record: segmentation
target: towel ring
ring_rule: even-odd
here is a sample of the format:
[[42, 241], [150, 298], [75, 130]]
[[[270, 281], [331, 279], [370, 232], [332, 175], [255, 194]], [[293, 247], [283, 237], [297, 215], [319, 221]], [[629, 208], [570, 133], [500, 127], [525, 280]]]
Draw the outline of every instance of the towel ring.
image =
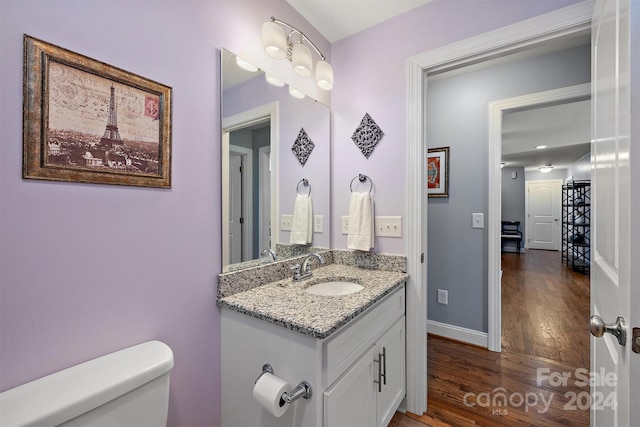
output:
[[369, 192], [370, 194], [373, 188], [373, 183], [371, 179], [367, 175], [361, 174], [357, 174], [359, 175], [355, 177], [351, 180], [350, 187], [351, 192], [353, 192], [353, 188], [352, 187], [353, 183], [356, 179], [356, 178], [361, 182], [363, 182], [367, 180], [368, 179], [370, 183], [370, 187]]
[[311, 189], [308, 179], [304, 178], [303, 177], [298, 183], [296, 187], [296, 193], [299, 193], [300, 185], [301, 184], [303, 184], [304, 187], [309, 187], [307, 195], [310, 195]]

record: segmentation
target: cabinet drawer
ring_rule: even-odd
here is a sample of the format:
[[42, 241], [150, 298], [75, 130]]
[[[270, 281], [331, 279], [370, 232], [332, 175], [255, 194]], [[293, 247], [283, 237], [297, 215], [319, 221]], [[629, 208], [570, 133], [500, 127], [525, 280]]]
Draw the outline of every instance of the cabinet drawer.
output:
[[395, 321], [405, 313], [405, 287], [401, 286], [381, 301], [357, 317], [340, 332], [324, 343], [325, 376], [325, 385], [331, 384], [351, 366]]

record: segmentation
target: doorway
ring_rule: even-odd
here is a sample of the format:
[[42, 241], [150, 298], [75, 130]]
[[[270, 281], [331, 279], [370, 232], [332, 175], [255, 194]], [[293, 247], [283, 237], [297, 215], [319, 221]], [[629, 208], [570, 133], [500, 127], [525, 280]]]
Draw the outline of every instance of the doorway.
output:
[[[222, 234], [223, 238], [222, 255], [223, 269], [230, 264], [232, 239], [234, 239], [238, 248], [238, 239], [231, 235], [232, 220], [230, 213], [232, 198], [242, 194], [242, 221], [241, 228], [243, 236], [241, 240], [243, 248], [241, 254], [242, 261], [259, 258], [260, 250], [267, 247], [275, 251], [275, 243], [270, 236], [277, 236], [279, 231], [278, 222], [272, 219], [277, 217], [278, 205], [278, 176], [270, 171], [277, 170], [278, 136], [278, 103], [270, 103], [223, 119], [222, 150]], [[233, 153], [242, 156], [242, 185], [235, 195], [231, 194], [231, 184], [230, 157]], [[237, 139], [231, 136], [237, 134]]]
[[[407, 239], [408, 271], [410, 276], [408, 290], [413, 296], [407, 303], [407, 410], [422, 414], [426, 408], [426, 337], [427, 267], [423, 259], [427, 251], [427, 228], [422, 224], [427, 215], [427, 205], [423, 195], [424, 160], [426, 152], [425, 140], [428, 144], [423, 119], [426, 115], [425, 97], [429, 76], [441, 71], [503, 55], [517, 50], [530, 48], [544, 42], [582, 33], [590, 30], [592, 6], [588, 4], [577, 4], [558, 13], [552, 13], [476, 37], [471, 41], [467, 40], [409, 58], [409, 106], [408, 185], [407, 209], [408, 215], [408, 228], [411, 232]], [[489, 199], [487, 237], [490, 247], [496, 249], [486, 255], [491, 263], [499, 259], [500, 223], [499, 209], [500, 204], [499, 197]], [[491, 349], [499, 348], [493, 341], [500, 324], [500, 314], [493, 305], [496, 300], [494, 283], [499, 285], [499, 271], [492, 271], [487, 280], [492, 285], [486, 294], [490, 303], [487, 311], [488, 339]], [[500, 150], [490, 150], [487, 157], [490, 163], [488, 181], [493, 186], [500, 176]]]
[[[533, 148], [528, 151], [517, 152], [510, 149], [504, 151], [510, 154], [502, 155], [503, 147], [503, 117], [510, 112], [581, 102], [590, 99], [591, 87], [589, 83], [578, 85], [515, 97], [492, 102], [489, 106], [489, 145], [490, 159], [494, 155], [500, 157], [500, 163], [510, 163], [531, 169], [535, 167], [539, 162], [562, 164], [566, 170], [578, 159], [584, 156], [579, 146], [584, 150], [591, 146], [587, 140], [581, 144], [575, 144], [578, 148], [576, 152], [564, 147], [543, 151]], [[494, 315], [494, 324], [489, 324], [489, 349], [493, 351], [501, 351], [502, 323], [502, 292], [501, 280], [493, 282], [489, 280], [489, 304], [490, 316]], [[501, 256], [491, 257], [491, 254], [501, 254], [501, 242], [489, 238], [489, 277], [501, 277]], [[501, 207], [493, 211], [502, 212], [502, 193], [500, 180], [490, 181], [489, 188], [489, 205]], [[531, 230], [525, 230], [525, 248], [529, 244], [531, 236]], [[560, 176], [568, 178], [569, 172], [561, 172]], [[540, 158], [541, 153], [549, 153], [546, 157]], [[537, 178], [548, 174], [538, 173]], [[566, 152], [570, 152], [568, 158]]]

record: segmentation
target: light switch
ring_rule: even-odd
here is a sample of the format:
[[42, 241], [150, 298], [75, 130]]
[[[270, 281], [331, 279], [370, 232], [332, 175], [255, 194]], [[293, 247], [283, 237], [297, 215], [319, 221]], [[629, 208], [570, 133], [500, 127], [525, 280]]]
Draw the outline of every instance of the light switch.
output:
[[402, 221], [400, 216], [375, 216], [375, 236], [384, 237], [402, 237]]
[[484, 214], [482, 213], [472, 213], [472, 228], [477, 228], [481, 229], [484, 228]]
[[313, 230], [316, 233], [323, 233], [323, 215], [314, 215], [314, 219]]

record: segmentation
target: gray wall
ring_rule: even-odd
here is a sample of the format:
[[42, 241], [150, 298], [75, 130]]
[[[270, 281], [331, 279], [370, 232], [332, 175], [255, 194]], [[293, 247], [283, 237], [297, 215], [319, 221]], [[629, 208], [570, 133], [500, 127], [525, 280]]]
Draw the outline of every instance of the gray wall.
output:
[[575, 163], [569, 168], [568, 175], [573, 177], [573, 180], [591, 180], [591, 154], [589, 153], [583, 157]]
[[559, 179], [566, 181], [570, 174], [568, 169], [558, 169], [554, 168], [553, 170], [547, 173], [543, 173], [537, 170], [531, 171], [525, 171], [525, 177], [526, 181], [542, 180]]
[[[430, 199], [428, 207], [428, 319], [478, 331], [487, 332], [487, 298], [488, 280], [487, 229], [471, 229], [471, 215], [474, 211], [488, 213], [488, 141], [488, 102], [553, 89], [590, 82], [590, 47], [585, 46], [486, 68], [468, 74], [430, 79], [428, 87], [426, 128], [429, 147], [450, 146], [450, 197], [445, 199]], [[449, 305], [442, 305], [437, 303], [437, 288], [449, 291]]]
[[[506, 221], [520, 221], [520, 226], [519, 230], [525, 235], [526, 220], [525, 211], [525, 176], [524, 167], [504, 167], [501, 171], [501, 220]], [[508, 250], [515, 249], [515, 243], [508, 243], [504, 245]], [[514, 172], [516, 174], [516, 178], [511, 177]], [[522, 243], [520, 247], [525, 247]]]

